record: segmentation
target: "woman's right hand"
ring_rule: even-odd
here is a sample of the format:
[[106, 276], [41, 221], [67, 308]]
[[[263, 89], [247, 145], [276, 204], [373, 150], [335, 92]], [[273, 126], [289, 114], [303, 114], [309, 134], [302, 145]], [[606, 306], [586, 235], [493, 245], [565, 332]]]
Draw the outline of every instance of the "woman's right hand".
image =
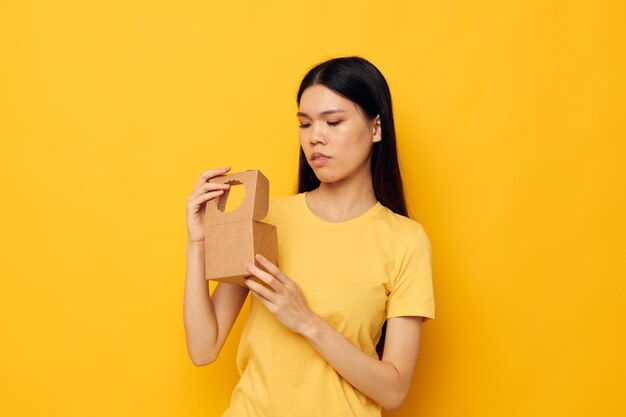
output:
[[213, 183], [207, 181], [211, 178], [222, 175], [229, 171], [231, 167], [227, 166], [222, 168], [207, 171], [201, 174], [192, 193], [187, 202], [187, 219], [188, 241], [201, 241], [205, 239], [204, 220], [204, 215], [206, 206], [206, 202], [220, 196], [226, 190], [231, 186], [227, 184]]

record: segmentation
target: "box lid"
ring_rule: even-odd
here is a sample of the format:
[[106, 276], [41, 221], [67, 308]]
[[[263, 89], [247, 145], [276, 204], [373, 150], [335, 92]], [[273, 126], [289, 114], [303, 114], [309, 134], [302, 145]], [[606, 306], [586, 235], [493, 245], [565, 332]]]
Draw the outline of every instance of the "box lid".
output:
[[255, 220], [259, 221], [265, 218], [268, 212], [269, 206], [269, 180], [258, 170], [254, 169], [236, 173], [219, 176], [211, 178], [209, 182], [235, 185], [240, 184], [245, 188], [245, 194], [244, 199], [240, 206], [231, 212], [224, 212], [228, 196], [228, 191], [222, 194], [222, 195], [207, 202], [204, 217], [205, 226], [219, 224], [235, 222], [246, 220]]

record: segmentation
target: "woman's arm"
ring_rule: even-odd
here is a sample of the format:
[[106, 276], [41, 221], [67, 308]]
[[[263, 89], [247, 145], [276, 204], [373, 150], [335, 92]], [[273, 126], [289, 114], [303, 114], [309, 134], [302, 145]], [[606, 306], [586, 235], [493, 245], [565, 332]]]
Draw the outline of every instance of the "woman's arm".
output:
[[410, 386], [418, 354], [422, 321], [422, 317], [396, 317], [388, 319], [383, 357], [378, 360], [367, 355], [317, 315], [309, 308], [298, 284], [281, 272], [277, 267], [259, 254], [256, 258], [266, 271], [249, 264], [248, 269], [251, 273], [269, 285], [271, 289], [249, 279], [245, 281], [253, 293], [283, 325], [295, 332], [302, 334], [339, 374], [357, 389], [387, 410], [393, 410], [403, 403]]
[[396, 317], [388, 319], [386, 333], [383, 356], [381, 360], [370, 357], [348, 340], [340, 333], [318, 316], [314, 315], [308, 330], [304, 331], [303, 335], [314, 347], [333, 367], [338, 373], [357, 389], [370, 398], [378, 403], [386, 410], [393, 410], [397, 408], [404, 402], [412, 381], [413, 373], [418, 355], [422, 317]]
[[204, 241], [187, 241], [187, 264], [183, 312], [186, 338], [188, 353], [193, 363], [197, 366], [207, 365], [214, 361], [218, 356], [247, 296], [248, 289], [238, 285], [218, 283], [211, 297], [205, 274]]

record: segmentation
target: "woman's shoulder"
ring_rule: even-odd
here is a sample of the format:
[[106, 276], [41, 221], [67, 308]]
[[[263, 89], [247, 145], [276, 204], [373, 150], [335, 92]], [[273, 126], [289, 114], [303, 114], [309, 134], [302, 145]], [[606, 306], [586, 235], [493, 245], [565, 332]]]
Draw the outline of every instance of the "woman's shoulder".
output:
[[425, 228], [421, 222], [415, 219], [396, 213], [386, 207], [382, 217], [384, 222], [383, 229], [383, 235], [388, 236], [391, 242], [399, 248], [397, 249], [409, 247], [420, 247], [429, 246], [430, 240]]
[[384, 218], [389, 227], [400, 233], [404, 232], [405, 233], [413, 234], [418, 231], [424, 231], [424, 227], [421, 222], [412, 218], [396, 213], [383, 205], [384, 209]]

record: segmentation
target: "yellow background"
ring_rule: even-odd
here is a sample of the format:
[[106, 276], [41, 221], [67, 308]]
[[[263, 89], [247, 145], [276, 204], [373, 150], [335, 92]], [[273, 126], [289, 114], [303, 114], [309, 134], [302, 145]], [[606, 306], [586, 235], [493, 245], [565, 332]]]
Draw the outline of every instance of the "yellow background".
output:
[[186, 232], [185, 203], [201, 171], [229, 164], [237, 171], [257, 167], [271, 179], [273, 197], [293, 192], [298, 148], [295, 94], [300, 78], [315, 63], [335, 56], [356, 54], [370, 59], [387, 76], [392, 92], [403, 172], [412, 215], [424, 225], [432, 241], [437, 318], [424, 326], [421, 352], [409, 400], [390, 416], [624, 416], [626, 247], [625, 13], [623, 1], [364, 1], [271, 2], [211, 1], [1, 1], [0, 6], [0, 173], [1, 183], [0, 414], [10, 416], [221, 416], [236, 380], [235, 353], [242, 315], [217, 363], [197, 369], [187, 357], [182, 316]]

